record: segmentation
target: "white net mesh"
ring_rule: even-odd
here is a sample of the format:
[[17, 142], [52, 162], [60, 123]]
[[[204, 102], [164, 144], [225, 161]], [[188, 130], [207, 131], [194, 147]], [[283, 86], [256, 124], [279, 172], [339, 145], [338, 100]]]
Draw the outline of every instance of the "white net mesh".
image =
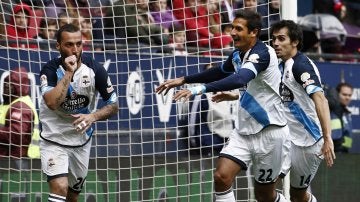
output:
[[[20, 2], [4, 0], [1, 4], [0, 35], [1, 39], [0, 56], [0, 73], [4, 76], [8, 71], [16, 67], [24, 67], [34, 75], [31, 85], [31, 94], [37, 106], [39, 101], [39, 73], [42, 66], [49, 60], [58, 56], [55, 45], [54, 31], [64, 22], [77, 24], [81, 27], [84, 43], [84, 54], [91, 56], [106, 68], [117, 90], [120, 108], [117, 116], [95, 124], [97, 133], [94, 137], [88, 176], [79, 201], [213, 201], [213, 171], [216, 166], [216, 156], [222, 139], [211, 134], [216, 129], [206, 130], [209, 120], [207, 110], [201, 105], [209, 105], [199, 101], [195, 108], [196, 99], [189, 102], [172, 102], [173, 90], [166, 95], [157, 95], [153, 92], [157, 85], [167, 79], [178, 77], [201, 71], [209, 64], [220, 64], [232, 48], [232, 41], [229, 31], [232, 18], [231, 10], [241, 9], [245, 6], [243, 1], [198, 0], [154, 0], [149, 2], [145, 0], [112, 1], [108, 0], [25, 1], [29, 6], [16, 4]], [[1, 140], [0, 145], [4, 152], [0, 158], [0, 201], [47, 201], [48, 187], [45, 176], [41, 173], [40, 159], [31, 160], [12, 153], [11, 147], [27, 146], [22, 143], [8, 142]], [[238, 201], [250, 201], [254, 199], [252, 182], [248, 173], [243, 172], [234, 183], [235, 195]], [[265, 16], [262, 40], [268, 40], [268, 25], [279, 17], [279, 11], [266, 0], [258, 1], [256, 9]], [[231, 114], [232, 107], [226, 106], [229, 111], [220, 125], [233, 118]], [[19, 28], [24, 18], [28, 19], [23, 28]], [[3, 78], [0, 89], [3, 93]], [[99, 100], [98, 108], [104, 104]], [[10, 135], [23, 136], [15, 132]]]

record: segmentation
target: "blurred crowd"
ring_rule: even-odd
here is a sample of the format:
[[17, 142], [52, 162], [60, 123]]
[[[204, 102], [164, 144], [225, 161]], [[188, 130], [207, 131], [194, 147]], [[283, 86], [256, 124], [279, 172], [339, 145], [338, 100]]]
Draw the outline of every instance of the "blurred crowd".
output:
[[[306, 29], [304, 36], [308, 43], [308, 49], [304, 50], [310, 52], [319, 47], [320, 45], [322, 53], [345, 54], [360, 54], [360, 19], [358, 18], [358, 14], [360, 10], [360, 2], [351, 0], [313, 0], [313, 14], [326, 14], [321, 17], [324, 18], [332, 16], [335, 17], [326, 22], [329, 23], [323, 23], [319, 29], [320, 35], [317, 39], [309, 34]], [[333, 34], [329, 32], [337, 33], [338, 34]], [[315, 45], [311, 47], [312, 43]], [[330, 31], [326, 29], [332, 29]]]
[[[12, 47], [27, 48], [54, 49], [55, 31], [65, 23], [72, 23], [82, 28], [85, 50], [102, 50], [106, 47], [110, 49], [112, 44], [124, 45], [124, 49], [134, 46], [142, 46], [161, 47], [161, 51], [184, 55], [188, 54], [187, 47], [198, 47], [216, 50], [232, 47], [232, 39], [230, 35], [233, 12], [237, 9], [247, 9], [258, 10], [264, 17], [265, 28], [274, 21], [280, 19], [279, 12], [279, 0], [273, 0], [146, 0], [48, 0], [44, 1], [4, 0], [1, 7], [0, 38], [7, 39], [5, 45]], [[213, 51], [204, 51], [204, 54], [217, 54]], [[267, 30], [264, 30], [264, 39], [268, 39]], [[111, 48], [120, 48], [116, 46]]]
[[[268, 31], [269, 26], [280, 19], [280, 0], [139, 0], [18, 0], [2, 0], [0, 11], [0, 37], [3, 45], [12, 47], [40, 49], [50, 50], [55, 48], [55, 31], [65, 23], [72, 23], [80, 27], [82, 31], [85, 50], [124, 49], [135, 47], [149, 46], [158, 50], [169, 53], [185, 55], [189, 54], [189, 47], [195, 47], [197, 52], [205, 54], [217, 54], [222, 50], [232, 46], [232, 39], [230, 34], [234, 11], [238, 9], [249, 9], [258, 11], [263, 17], [263, 29], [260, 38], [264, 41], [269, 41]], [[360, 37], [359, 20], [356, 16], [356, 11], [360, 9], [360, 3], [344, 0], [312, 0], [313, 13], [327, 13], [334, 16], [341, 21], [345, 28], [352, 30], [351, 36]], [[343, 40], [339, 43], [333, 38], [320, 39], [310, 35], [310, 44], [305, 51], [311, 51], [320, 46], [323, 52], [336, 53], [358, 53], [360, 50], [347, 49]]]

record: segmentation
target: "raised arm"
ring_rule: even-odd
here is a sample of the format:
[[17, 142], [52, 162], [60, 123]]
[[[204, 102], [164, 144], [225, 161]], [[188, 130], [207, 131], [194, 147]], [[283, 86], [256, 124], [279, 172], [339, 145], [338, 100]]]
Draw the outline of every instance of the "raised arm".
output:
[[[65, 73], [62, 79], [57, 83], [55, 87], [48, 91], [43, 94], [43, 98], [45, 102], [49, 109], [54, 110], [58, 109], [61, 104], [62, 103], [63, 103], [66, 97], [67, 91], [69, 87], [70, 83], [75, 71], [77, 68], [76, 55], [71, 55], [73, 56], [66, 57], [64, 61], [66, 68], [66, 69]], [[45, 76], [45, 80], [47, 80], [46, 75], [41, 75], [40, 79], [44, 82], [42, 77]]]

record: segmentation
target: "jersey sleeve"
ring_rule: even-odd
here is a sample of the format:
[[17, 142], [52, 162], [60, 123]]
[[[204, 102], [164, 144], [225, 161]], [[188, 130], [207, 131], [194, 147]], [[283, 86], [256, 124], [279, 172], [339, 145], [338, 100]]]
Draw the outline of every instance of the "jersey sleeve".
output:
[[260, 50], [256, 49], [250, 53], [248, 57], [245, 60], [242, 68], [248, 69], [254, 73], [256, 75], [262, 71], [266, 70], [270, 63], [270, 54], [267, 48], [266, 49], [262, 49]]
[[57, 75], [56, 70], [57, 72], [57, 67], [53, 64], [50, 62], [44, 66], [40, 72], [40, 86], [41, 94], [43, 95], [47, 92], [53, 88], [57, 85]]
[[112, 84], [109, 76], [104, 67], [99, 64], [95, 62], [94, 61], [94, 65], [96, 65], [96, 69], [97, 69], [95, 76], [95, 88], [97, 89], [105, 103], [108, 104], [116, 103], [117, 98], [115, 90]]
[[323, 91], [321, 84], [320, 79], [313, 66], [308, 60], [306, 60], [299, 62], [295, 62], [293, 68], [293, 74], [296, 81], [302, 86], [309, 96], [314, 93], [319, 91]]

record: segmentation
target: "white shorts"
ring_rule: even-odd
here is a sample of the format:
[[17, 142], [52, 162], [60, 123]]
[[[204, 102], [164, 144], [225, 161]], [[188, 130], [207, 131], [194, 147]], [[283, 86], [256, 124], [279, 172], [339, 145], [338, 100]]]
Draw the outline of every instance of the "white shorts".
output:
[[306, 147], [302, 147], [295, 145], [291, 142], [290, 154], [283, 165], [282, 173], [287, 174], [290, 169], [290, 186], [299, 189], [304, 189], [308, 187], [313, 179], [323, 158], [321, 154], [321, 150], [324, 143], [323, 137], [318, 142], [311, 146]]
[[71, 148], [67, 147], [63, 147], [59, 145], [53, 144], [41, 139], [40, 144], [41, 164], [43, 172], [47, 175], [48, 181], [54, 178], [61, 177], [68, 177], [68, 185], [76, 192], [80, 192], [87, 176], [88, 168], [91, 146], [91, 139], [87, 144], [82, 147]]
[[239, 135], [235, 129], [231, 134], [228, 141], [223, 148], [220, 154], [221, 157], [229, 158], [239, 164], [243, 170], [247, 170], [251, 161], [252, 163], [255, 180], [259, 183], [272, 183], [277, 179], [280, 173], [285, 156], [289, 153], [290, 141], [288, 140], [289, 134], [288, 126], [281, 127], [275, 126], [269, 126], [256, 134], [252, 135]]

